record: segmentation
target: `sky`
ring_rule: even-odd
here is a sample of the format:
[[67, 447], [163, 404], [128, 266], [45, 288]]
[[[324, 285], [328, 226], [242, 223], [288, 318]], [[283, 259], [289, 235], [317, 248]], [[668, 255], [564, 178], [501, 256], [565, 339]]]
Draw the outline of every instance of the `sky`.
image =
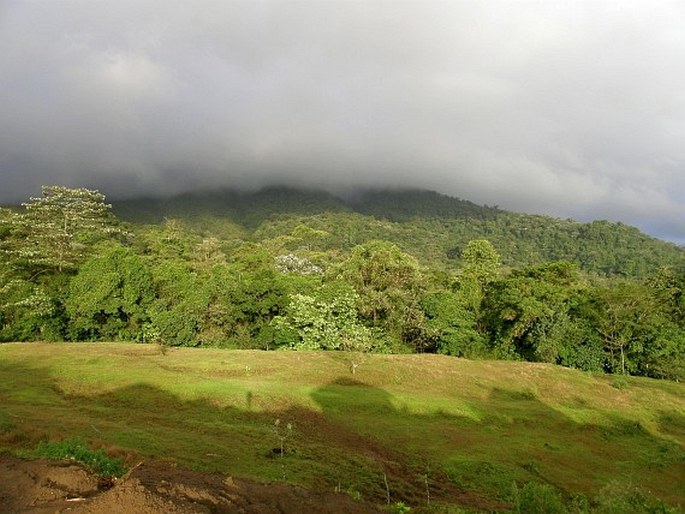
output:
[[342, 192], [362, 187], [419, 187], [506, 209], [580, 220], [605, 219], [632, 224], [655, 236], [685, 244], [685, 2], [663, 0], [417, 1], [304, 1], [0, 0], [0, 202], [18, 202], [39, 194], [41, 185], [99, 188], [110, 199], [220, 187], [249, 188], [278, 184]]

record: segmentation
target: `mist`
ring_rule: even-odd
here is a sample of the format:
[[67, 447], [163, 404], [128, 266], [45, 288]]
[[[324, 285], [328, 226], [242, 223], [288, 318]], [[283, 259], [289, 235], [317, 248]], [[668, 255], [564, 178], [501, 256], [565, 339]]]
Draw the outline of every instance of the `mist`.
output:
[[222, 187], [248, 189], [274, 184], [325, 189], [339, 194], [364, 187], [418, 187], [512, 210], [586, 220], [602, 218], [633, 224], [658, 237], [685, 243], [685, 4], [675, 1], [576, 2], [560, 1], [427, 2], [161, 1], [17, 1], [0, 2], [0, 202], [17, 202], [39, 193], [42, 183], [97, 188], [113, 199]]

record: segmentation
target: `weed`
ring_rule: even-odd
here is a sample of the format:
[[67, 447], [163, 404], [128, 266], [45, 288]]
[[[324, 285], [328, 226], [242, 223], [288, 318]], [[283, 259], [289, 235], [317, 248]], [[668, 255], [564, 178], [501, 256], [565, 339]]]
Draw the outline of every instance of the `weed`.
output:
[[525, 400], [536, 400], [538, 396], [536, 392], [534, 390], [528, 389], [526, 390], [521, 392], [521, 398]]
[[384, 482], [386, 493], [386, 503], [389, 504], [390, 504], [390, 491], [388, 482], [387, 478], [387, 474], [384, 472], [383, 474]]
[[628, 512], [638, 514], [675, 514], [679, 511], [670, 507], [661, 501], [650, 497], [645, 491], [628, 481], [624, 481], [614, 480], [604, 487], [596, 499], [598, 505], [596, 512], [603, 514], [618, 514]]
[[620, 420], [608, 427], [604, 427], [600, 430], [604, 437], [609, 439], [622, 436], [632, 437], [633, 436], [641, 436], [648, 433], [640, 421], [629, 420]]
[[351, 487], [346, 490], [346, 494], [356, 501], [361, 501], [362, 497], [362, 494], [355, 488], [351, 486]]
[[83, 464], [103, 478], [120, 477], [125, 473], [127, 469], [121, 459], [107, 456], [103, 449], [93, 450], [88, 448], [80, 439], [71, 440], [53, 441], [41, 442], [33, 452], [35, 456], [56, 460], [70, 459]]
[[281, 463], [282, 475], [284, 481], [286, 480], [285, 465], [283, 461], [284, 453], [284, 449], [285, 441], [292, 435], [293, 427], [291, 423], [288, 423], [282, 426], [280, 419], [276, 419], [272, 427], [279, 440], [280, 446], [280, 459]]
[[507, 492], [513, 480], [525, 480], [528, 475], [515, 467], [494, 461], [485, 461], [465, 459], [454, 461], [444, 468], [450, 480], [459, 487], [469, 490], [491, 492], [497, 497], [504, 500], [507, 496]]
[[571, 496], [569, 505], [568, 510], [570, 514], [587, 514], [590, 510], [590, 503], [588, 499], [583, 493], [577, 493]]
[[611, 385], [616, 389], [620, 390], [624, 390], [628, 388], [629, 387], [629, 383], [627, 378], [623, 376], [617, 376], [613, 378]]
[[9, 420], [1, 419], [0, 420], [0, 433], [3, 432], [8, 432], [12, 431], [15, 427], [15, 424]]
[[534, 461], [530, 461], [522, 465], [524, 469], [532, 474], [536, 475], [540, 475], [540, 470], [538, 464]]
[[662, 471], [672, 464], [681, 461], [685, 462], [685, 456], [676, 443], [671, 441], [662, 441], [654, 451], [650, 460], [649, 467], [655, 469]]
[[285, 442], [292, 434], [293, 428], [293, 424], [289, 423], [282, 425], [280, 419], [276, 419], [272, 427], [279, 441], [280, 445], [280, 457], [283, 458], [284, 454], [284, 448]]
[[428, 479], [428, 473], [425, 473], [420, 475], [420, 477], [424, 483], [426, 495], [426, 501], [428, 506], [430, 506], [431, 502], [429, 486]]
[[527, 482], [520, 490], [514, 481], [512, 487], [511, 500], [513, 504], [515, 512], [519, 514], [553, 514], [557, 513], [562, 514], [566, 512], [561, 496], [552, 486], [545, 484], [541, 484], [534, 482]]
[[402, 502], [397, 502], [389, 507], [389, 512], [392, 514], [408, 514], [413, 509]]

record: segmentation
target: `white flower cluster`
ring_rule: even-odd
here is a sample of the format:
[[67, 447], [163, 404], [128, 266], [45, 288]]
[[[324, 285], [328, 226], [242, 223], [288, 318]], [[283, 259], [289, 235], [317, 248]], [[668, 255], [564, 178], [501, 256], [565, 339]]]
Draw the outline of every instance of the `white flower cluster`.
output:
[[289, 273], [303, 275], [321, 274], [324, 271], [318, 266], [312, 264], [310, 260], [306, 258], [301, 258], [289, 253], [290, 254], [280, 255], [275, 258], [275, 265], [278, 272], [285, 273]]
[[[54, 306], [50, 297], [41, 289], [37, 286], [30, 295], [20, 301], [0, 304], [0, 309], [15, 308], [25, 308], [32, 312], [36, 316], [51, 316], [54, 312]], [[8, 288], [8, 286], [21, 285], [20, 281], [12, 281], [0, 290], [3, 294]]]

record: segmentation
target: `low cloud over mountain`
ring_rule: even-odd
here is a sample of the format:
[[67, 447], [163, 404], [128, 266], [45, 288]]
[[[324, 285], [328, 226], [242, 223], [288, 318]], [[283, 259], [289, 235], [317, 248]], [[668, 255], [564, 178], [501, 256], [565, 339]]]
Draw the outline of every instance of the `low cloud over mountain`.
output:
[[685, 6], [680, 2], [434, 2], [243, 2], [89, 1], [40, 2], [9, 1], [0, 5], [0, 154], [0, 202], [17, 201], [38, 193], [41, 183], [97, 187], [113, 198], [218, 186], [251, 188], [274, 183], [342, 190], [362, 186], [416, 186], [510, 209], [582, 219], [607, 218], [634, 224], [657, 236], [685, 242], [685, 30]]

